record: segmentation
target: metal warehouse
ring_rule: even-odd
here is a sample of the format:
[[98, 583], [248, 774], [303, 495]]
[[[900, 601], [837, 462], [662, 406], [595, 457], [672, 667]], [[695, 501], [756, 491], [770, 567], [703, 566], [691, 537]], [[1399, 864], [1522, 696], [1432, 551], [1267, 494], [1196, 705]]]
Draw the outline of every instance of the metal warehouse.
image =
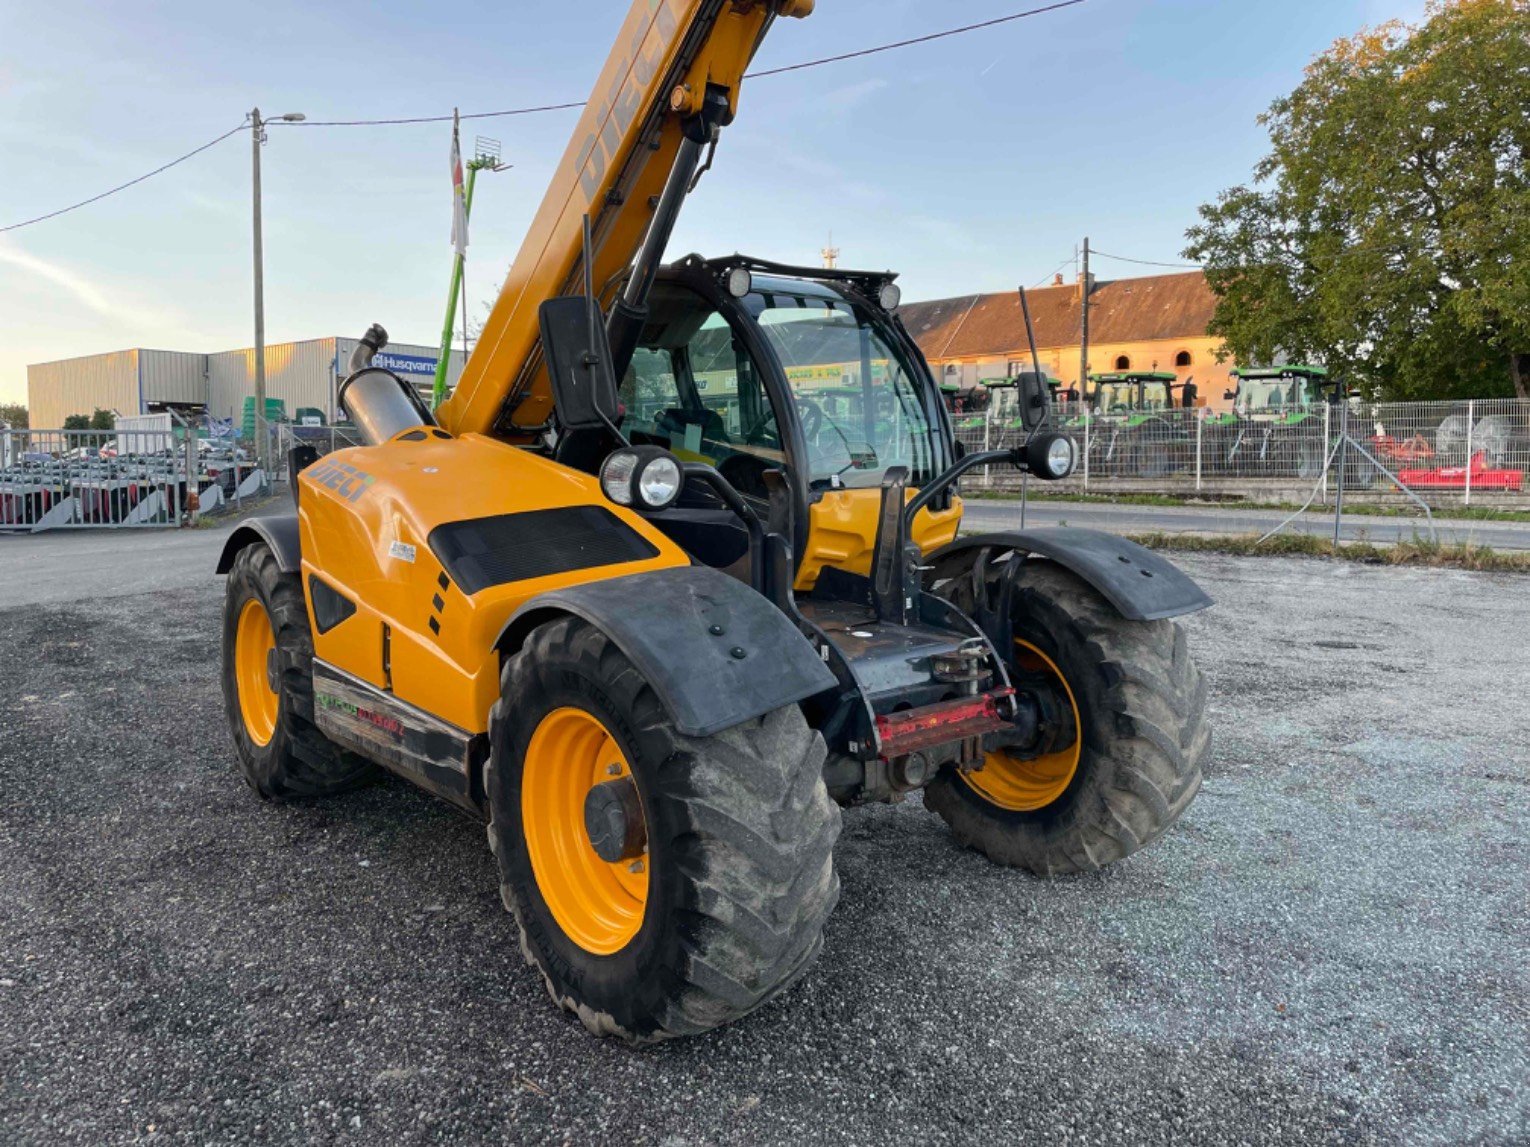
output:
[[[69, 415], [89, 415], [98, 408], [126, 416], [174, 409], [190, 414], [205, 412], [217, 418], [235, 418], [242, 413], [245, 398], [254, 395], [255, 362], [253, 348], [208, 354], [145, 349], [134, 349], [31, 365], [27, 367], [29, 419], [34, 428], [59, 428]], [[283, 401], [288, 418], [301, 409], [321, 411], [329, 422], [339, 418], [336, 390], [357, 339], [332, 337], [266, 346], [267, 399]], [[428, 397], [439, 357], [439, 348], [393, 343], [374, 362], [394, 371]], [[462, 351], [452, 351], [447, 384], [454, 386], [464, 364]]]

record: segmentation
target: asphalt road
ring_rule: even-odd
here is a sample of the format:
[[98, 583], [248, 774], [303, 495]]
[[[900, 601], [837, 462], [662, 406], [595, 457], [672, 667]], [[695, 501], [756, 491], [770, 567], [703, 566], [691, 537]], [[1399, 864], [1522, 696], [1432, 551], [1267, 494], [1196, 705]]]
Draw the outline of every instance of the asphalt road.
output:
[[[1522, 700], [1530, 690], [1525, 579], [1311, 561], [1194, 557], [1184, 563], [1220, 601], [1187, 624], [1212, 688], [1217, 741], [1203, 791], [1177, 830], [1104, 875], [1042, 881], [964, 853], [919, 802], [848, 812], [837, 858], [844, 891], [819, 964], [798, 988], [737, 1026], [644, 1052], [593, 1039], [552, 1005], [519, 954], [480, 827], [398, 781], [315, 804], [262, 805], [236, 777], [216, 681], [220, 585], [191, 560], [217, 536], [143, 535], [96, 550], [97, 536], [70, 536], [40, 565], [56, 596], [30, 605], [15, 603], [16, 543], [0, 543], [0, 1138], [18, 1144], [150, 1142], [949, 1143], [1511, 1143], [1530, 1139], [1530, 975], [1526, 969], [1530, 747]], [[157, 588], [132, 593], [142, 553], [153, 549]], [[75, 588], [102, 583], [122, 592], [62, 600], [61, 570]]]
[[[1026, 509], [1028, 525], [1072, 525], [1129, 534], [1159, 531], [1233, 535], [1266, 532], [1289, 516], [1289, 512], [1233, 508], [1163, 507], [1101, 503], [1031, 502]], [[1499, 550], [1530, 550], [1530, 522], [1505, 522], [1449, 519], [1441, 516], [1434, 523], [1441, 543], [1469, 543]], [[1342, 537], [1344, 541], [1386, 544], [1430, 537], [1423, 518], [1369, 517], [1350, 515], [1343, 520]], [[1021, 517], [1019, 500], [967, 500], [963, 528], [986, 531], [1017, 528]], [[1287, 526], [1288, 531], [1332, 538], [1333, 513], [1306, 513]]]

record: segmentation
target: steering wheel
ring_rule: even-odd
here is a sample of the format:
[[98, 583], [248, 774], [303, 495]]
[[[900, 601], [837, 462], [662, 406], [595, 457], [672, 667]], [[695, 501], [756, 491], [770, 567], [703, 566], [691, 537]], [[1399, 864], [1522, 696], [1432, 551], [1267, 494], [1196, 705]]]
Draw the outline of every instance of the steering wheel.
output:
[[821, 407], [813, 400], [797, 396], [795, 400], [798, 415], [802, 423], [805, 438], [811, 441], [815, 439], [823, 426], [825, 416]]

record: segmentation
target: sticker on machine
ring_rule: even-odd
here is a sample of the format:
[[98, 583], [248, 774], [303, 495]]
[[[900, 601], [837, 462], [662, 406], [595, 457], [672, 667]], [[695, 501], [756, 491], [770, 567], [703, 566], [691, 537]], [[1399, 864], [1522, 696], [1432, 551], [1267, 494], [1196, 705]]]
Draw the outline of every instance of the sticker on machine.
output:
[[398, 541], [393, 541], [389, 547], [389, 557], [413, 564], [416, 560], [416, 546]]

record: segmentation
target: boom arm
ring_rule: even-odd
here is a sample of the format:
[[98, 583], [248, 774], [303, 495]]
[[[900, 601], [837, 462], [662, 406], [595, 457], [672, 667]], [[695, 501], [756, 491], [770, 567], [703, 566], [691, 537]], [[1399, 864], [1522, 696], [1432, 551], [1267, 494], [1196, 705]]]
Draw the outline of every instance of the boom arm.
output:
[[454, 433], [495, 432], [513, 438], [528, 436], [550, 419], [553, 403], [540, 353], [538, 308], [547, 298], [576, 293], [583, 262], [582, 220], [591, 215], [596, 291], [607, 299], [640, 255], [627, 289], [612, 309], [611, 331], [618, 365], [625, 366], [635, 341], [648, 288], [701, 153], [735, 114], [743, 74], [776, 16], [807, 16], [815, 0], [635, 0], [589, 101], [451, 399], [436, 412], [441, 425]]

